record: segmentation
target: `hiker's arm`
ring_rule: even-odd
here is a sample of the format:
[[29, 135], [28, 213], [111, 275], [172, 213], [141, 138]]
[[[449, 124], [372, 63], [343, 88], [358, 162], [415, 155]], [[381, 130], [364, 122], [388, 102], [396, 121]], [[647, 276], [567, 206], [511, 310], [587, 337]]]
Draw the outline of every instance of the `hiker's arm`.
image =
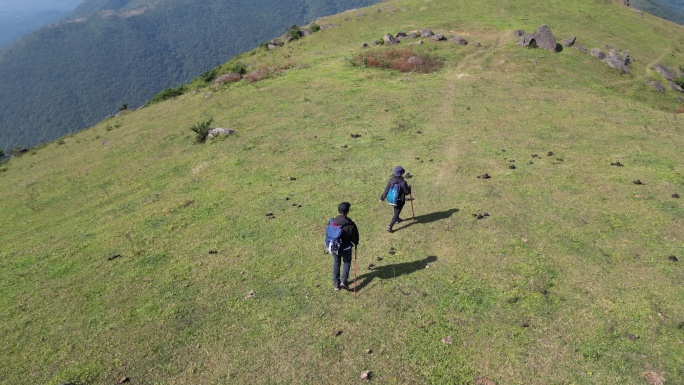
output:
[[356, 225], [354, 225], [353, 228], [352, 233], [351, 240], [354, 245], [358, 247], [359, 241], [359, 234], [358, 229]]
[[385, 188], [380, 198], [380, 201], [384, 201], [386, 198], [388, 194], [390, 188], [390, 184], [389, 181]]

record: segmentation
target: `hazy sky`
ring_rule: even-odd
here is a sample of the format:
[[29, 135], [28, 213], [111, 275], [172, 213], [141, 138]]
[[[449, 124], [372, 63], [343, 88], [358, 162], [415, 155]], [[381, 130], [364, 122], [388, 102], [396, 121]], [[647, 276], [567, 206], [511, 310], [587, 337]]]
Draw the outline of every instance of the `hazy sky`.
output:
[[0, 0], [0, 13], [33, 13], [37, 12], [58, 10], [63, 11], [71, 11], [83, 0]]

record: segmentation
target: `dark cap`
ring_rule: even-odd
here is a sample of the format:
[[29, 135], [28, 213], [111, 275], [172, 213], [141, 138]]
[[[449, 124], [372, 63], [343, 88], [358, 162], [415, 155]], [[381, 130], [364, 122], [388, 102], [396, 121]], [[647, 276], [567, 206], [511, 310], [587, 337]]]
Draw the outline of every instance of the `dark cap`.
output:
[[342, 214], [345, 214], [349, 212], [351, 204], [348, 202], [343, 202], [338, 205], [338, 212]]
[[402, 166], [398, 166], [394, 169], [393, 174], [393, 175], [398, 176], [402, 176], [405, 172], [404, 168]]

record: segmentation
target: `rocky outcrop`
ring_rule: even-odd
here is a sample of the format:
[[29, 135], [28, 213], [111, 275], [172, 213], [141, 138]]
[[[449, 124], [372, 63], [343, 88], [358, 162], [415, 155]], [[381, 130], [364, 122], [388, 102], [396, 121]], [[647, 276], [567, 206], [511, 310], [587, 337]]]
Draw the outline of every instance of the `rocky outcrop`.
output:
[[628, 51], [625, 51], [619, 54], [616, 49], [611, 49], [608, 54], [603, 60], [606, 64], [613, 68], [617, 69], [623, 73], [630, 73], [628, 66], [631, 61]]
[[606, 58], [606, 54], [602, 51], [599, 49], [592, 49], [590, 52], [591, 55], [602, 60]]
[[657, 72], [662, 75], [664, 79], [673, 83], [676, 79], [675, 73], [667, 67], [664, 66], [660, 64], [654, 64], [652, 68]]
[[434, 35], [433, 31], [428, 28], [424, 28], [421, 32], [421, 37], [428, 38]]
[[430, 35], [430, 40], [435, 41], [440, 41], [447, 40], [445, 36], [442, 34], [435, 34], [431, 36]]
[[661, 83], [656, 81], [651, 81], [646, 83], [651, 86], [656, 92], [663, 93], [665, 92], [665, 89]]
[[562, 40], [561, 42], [563, 46], [567, 47], [571, 47], [575, 44], [576, 40], [576, 37], [570, 37], [572, 38], [567, 38]]
[[398, 40], [390, 34], [387, 34], [383, 36], [383, 41], [385, 45], [394, 45], [399, 43], [399, 40]]
[[674, 82], [669, 82], [671, 88], [676, 91], [684, 93], [684, 88], [683, 88], [678, 84]]

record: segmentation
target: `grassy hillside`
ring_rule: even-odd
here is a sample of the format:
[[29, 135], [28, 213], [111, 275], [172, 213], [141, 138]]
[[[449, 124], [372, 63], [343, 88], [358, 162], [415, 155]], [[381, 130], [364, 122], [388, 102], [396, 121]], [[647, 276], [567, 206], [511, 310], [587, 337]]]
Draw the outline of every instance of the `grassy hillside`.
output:
[[[650, 65], [656, 61], [674, 68], [684, 61], [683, 27], [607, 2], [467, 2], [393, 0], [322, 20], [337, 25], [275, 51], [256, 49], [237, 58], [252, 70], [267, 70], [272, 76], [255, 83], [241, 82], [215, 89], [196, 82], [185, 95], [100, 124], [4, 164], [0, 176], [0, 339], [6, 342], [0, 356], [0, 383], [105, 384], [128, 378], [134, 384], [320, 384], [358, 382], [361, 371], [371, 370], [373, 384], [647, 384], [684, 382], [684, 307], [681, 302], [684, 277], [684, 207], [672, 194], [684, 194], [682, 117], [675, 92], [655, 93], [645, 82], [659, 78]], [[461, 35], [483, 46], [428, 41], [410, 46], [416, 53], [443, 60], [444, 68], [428, 75], [351, 66], [351, 59], [364, 52], [360, 45], [394, 32], [424, 28]], [[342, 199], [352, 202], [352, 216], [361, 230], [356, 294], [332, 291], [329, 257], [321, 252], [324, 225]], [[630, 50], [632, 75], [623, 75], [579, 50], [567, 48], [560, 53], [519, 48], [512, 30], [531, 30], [548, 23], [558, 38], [577, 35], [578, 43], [590, 48], [607, 45]], [[401, 163], [413, 176], [415, 219], [401, 223], [393, 235], [385, 232], [391, 209], [377, 200], [393, 167]], [[238, 132], [234, 136], [197, 145], [189, 126], [209, 118]], [[408, 205], [402, 217], [412, 217]]]
[[117, 112], [125, 104], [130, 108], [137, 108], [161, 90], [184, 83], [227, 60], [285, 31], [294, 24], [305, 24], [317, 17], [371, 4], [375, 0], [347, 0], [340, 2], [328, 0], [299, 0], [286, 3], [271, 0], [209, 1], [177, 0], [159, 2], [150, 0], [85, 1], [70, 17], [69, 21], [46, 27], [24, 38], [0, 54], [0, 140], [0, 149], [7, 150], [16, 146], [31, 147], [83, 129]]

